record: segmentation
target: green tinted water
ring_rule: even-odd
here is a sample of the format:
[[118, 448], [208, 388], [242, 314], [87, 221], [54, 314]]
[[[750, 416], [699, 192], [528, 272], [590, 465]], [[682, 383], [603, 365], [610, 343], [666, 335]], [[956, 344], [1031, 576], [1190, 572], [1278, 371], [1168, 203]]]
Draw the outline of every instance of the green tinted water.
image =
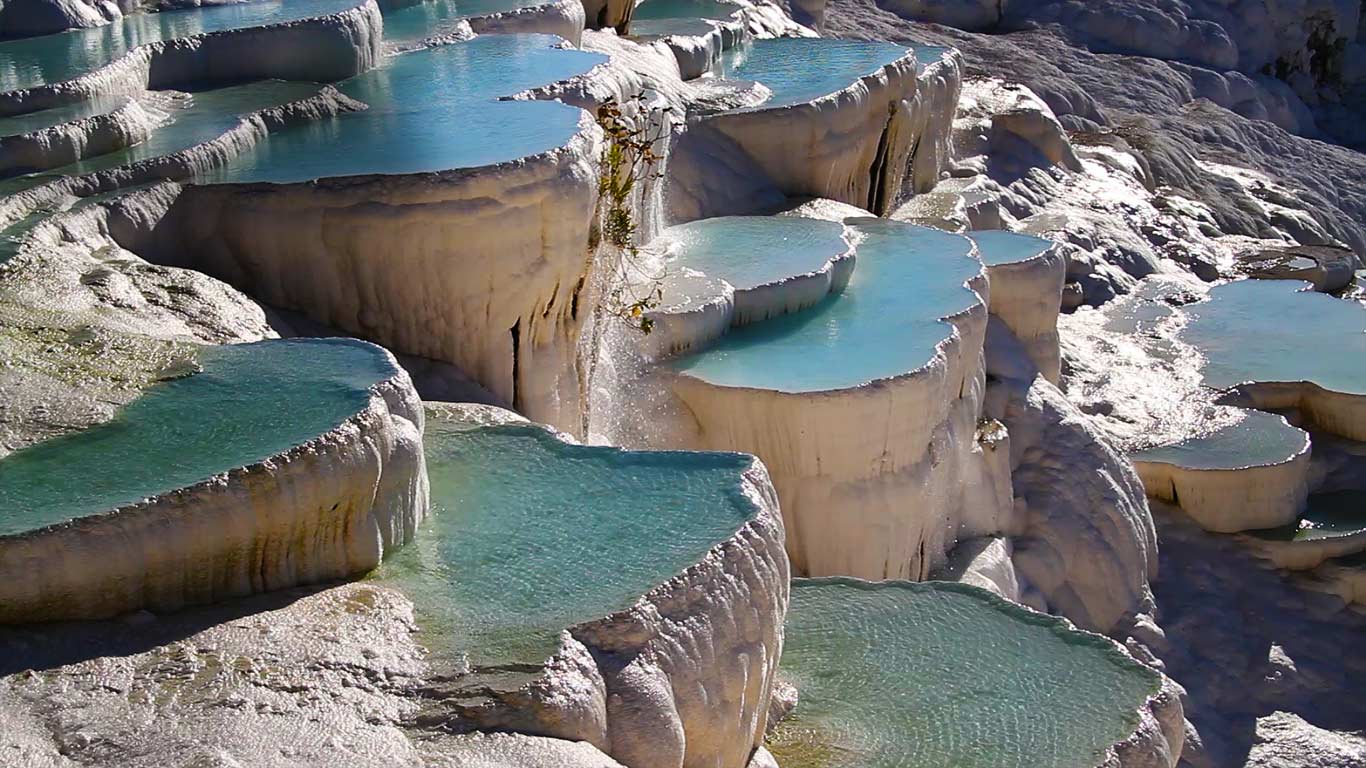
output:
[[982, 270], [966, 237], [890, 220], [857, 219], [850, 222], [864, 238], [856, 250], [856, 267], [846, 289], [809, 309], [731, 330], [707, 350], [677, 360], [675, 369], [717, 385], [799, 392], [844, 389], [917, 370], [930, 361], [938, 344], [950, 336], [953, 326], [943, 318], [972, 307], [980, 299], [964, 283]]
[[1066, 628], [1061, 620], [1030, 611], [963, 584], [888, 582], [876, 584], [845, 579], [798, 579], [793, 582], [780, 675], [797, 686], [800, 697], [794, 716], [780, 725], [767, 744], [783, 768], [1087, 768], [1099, 764], [1107, 747], [1131, 734], [1139, 723], [1137, 710], [1158, 690], [1159, 678], [1102, 637]]
[[726, 20], [742, 8], [738, 5], [718, 0], [646, 0], [635, 7], [633, 14], [633, 21], [639, 20], [643, 21], [665, 19], [705, 19]]
[[385, 351], [368, 343], [341, 339], [271, 340], [252, 344], [204, 347], [197, 356], [202, 372], [155, 385], [124, 407], [109, 422], [12, 453], [0, 460], [0, 535], [14, 534], [106, 511], [193, 484], [235, 468], [256, 463], [321, 435], [367, 406], [371, 387], [397, 372]]
[[241, 117], [252, 112], [268, 109], [316, 95], [322, 86], [311, 83], [271, 80], [192, 93], [186, 103], [172, 112], [170, 120], [156, 129], [146, 141], [117, 151], [85, 159], [59, 168], [0, 181], [0, 196], [10, 195], [63, 176], [74, 176], [106, 170], [172, 154], [215, 139], [239, 124]]
[[565, 444], [539, 427], [523, 424], [479, 428], [429, 417], [425, 439], [433, 512], [414, 542], [385, 563], [375, 577], [402, 590], [413, 600], [430, 646], [450, 654], [467, 653], [472, 664], [542, 663], [554, 649], [559, 631], [631, 606], [639, 596], [697, 562], [715, 545], [729, 538], [757, 512], [742, 490], [740, 476], [751, 459], [735, 453], [638, 452]]

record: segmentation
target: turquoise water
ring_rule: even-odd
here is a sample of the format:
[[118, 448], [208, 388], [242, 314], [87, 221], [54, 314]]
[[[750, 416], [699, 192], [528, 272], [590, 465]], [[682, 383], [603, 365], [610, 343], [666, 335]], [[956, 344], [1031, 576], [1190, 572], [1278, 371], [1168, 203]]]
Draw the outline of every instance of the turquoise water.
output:
[[633, 14], [633, 22], [664, 19], [686, 19], [693, 18], [723, 20], [728, 19], [736, 12], [740, 10], [740, 6], [718, 0], [646, 0], [635, 8]]
[[1284, 382], [1311, 381], [1326, 389], [1347, 394], [1366, 395], [1366, 306], [1310, 291], [1302, 291], [1304, 284], [1297, 281], [1244, 280], [1213, 287], [1207, 300], [1185, 309], [1192, 318], [1180, 334], [1206, 357], [1204, 374], [1207, 385], [1223, 389], [1245, 382]]
[[665, 245], [674, 256], [668, 263], [668, 270], [691, 269], [725, 281], [738, 289], [748, 289], [780, 281], [788, 277], [817, 271], [830, 261], [851, 250], [844, 238], [844, 228], [840, 223], [795, 217], [735, 216], [700, 220], [668, 228], [650, 246]]
[[943, 46], [920, 45], [913, 46], [919, 68], [923, 71], [924, 67], [938, 62], [948, 53], [954, 49]]
[[544, 4], [552, 0], [428, 0], [392, 10], [386, 9], [384, 13], [384, 38], [387, 43], [411, 43], [455, 31], [460, 20], [472, 17], [509, 11]]
[[321, 87], [317, 84], [273, 80], [194, 93], [184, 106], [174, 111], [170, 121], [156, 129], [146, 141], [123, 149], [50, 170], [0, 181], [0, 198], [63, 176], [74, 176], [106, 170], [175, 153], [214, 139], [238, 124], [240, 116], [316, 95]]
[[940, 319], [969, 308], [980, 300], [964, 283], [982, 270], [966, 237], [889, 220], [855, 219], [849, 223], [866, 238], [857, 247], [856, 266], [847, 289], [810, 309], [732, 330], [703, 352], [679, 359], [675, 369], [717, 385], [799, 392], [845, 389], [919, 369], [934, 356], [936, 345], [949, 337], [953, 326]]
[[761, 82], [772, 91], [772, 97], [761, 108], [777, 107], [810, 101], [839, 91], [866, 75], [872, 74], [907, 54], [908, 47], [883, 42], [843, 40], [823, 38], [781, 38], [759, 40], [731, 49], [723, 54], [720, 61], [719, 74], [727, 78]]
[[254, 148], [203, 180], [235, 182], [295, 182], [330, 176], [432, 172], [514, 160], [562, 145], [576, 132], [581, 110], [551, 101], [496, 101], [501, 97], [582, 74], [607, 59], [599, 54], [553, 48], [559, 38], [545, 35], [487, 35], [465, 42], [422, 49], [387, 58], [381, 67], [339, 84], [340, 90], [370, 105], [369, 110], [316, 121], [273, 133]]
[[553, 650], [560, 631], [580, 622], [596, 619], [632, 605], [638, 597], [692, 565], [754, 517], [758, 510], [742, 493], [740, 476], [752, 460], [736, 453], [633, 452], [563, 443], [538, 426], [521, 424], [478, 428], [429, 416], [425, 438], [434, 517], [418, 532], [417, 540], [382, 565], [375, 578], [401, 589], [413, 600], [429, 646], [444, 652], [468, 652], [474, 666], [512, 662], [542, 663]]
[[135, 14], [101, 27], [0, 43], [0, 91], [9, 91], [67, 80], [100, 67], [139, 45], [217, 31], [281, 23], [336, 13], [359, 5], [363, 0], [267, 0], [165, 12]]
[[104, 512], [202, 481], [222, 472], [261, 461], [325, 433], [368, 405], [371, 387], [396, 373], [390, 359], [381, 348], [362, 342], [339, 339], [276, 340], [200, 349], [198, 359], [202, 372], [155, 385], [120, 410], [112, 421], [12, 453], [0, 460], [0, 535], [14, 534]]
[[0, 136], [14, 136], [41, 130], [95, 115], [105, 114], [119, 108], [129, 101], [129, 97], [95, 98], [73, 104], [21, 115], [0, 118]]
[[1000, 230], [983, 230], [964, 233], [972, 240], [977, 243], [980, 257], [987, 266], [996, 266], [1027, 261], [1041, 255], [1053, 246], [1053, 241], [1028, 235]]
[[1260, 538], [1282, 541], [1307, 541], [1337, 538], [1366, 532], [1366, 491], [1343, 491], [1311, 495], [1304, 513], [1295, 524], [1279, 528], [1250, 532]]
[[799, 700], [794, 716], [779, 726], [767, 743], [782, 768], [1089, 768], [1101, 762], [1105, 748], [1131, 734], [1138, 724], [1137, 711], [1158, 688], [1160, 678], [1099, 636], [1068, 629], [1061, 620], [1025, 609], [963, 584], [890, 582], [876, 584], [845, 579], [798, 579], [793, 582], [780, 675], [798, 688]]
[[1234, 469], [1279, 464], [1304, 451], [1310, 440], [1306, 432], [1290, 425], [1280, 416], [1256, 410], [1245, 410], [1237, 422], [1208, 434], [1172, 445], [1137, 451], [1129, 455], [1133, 460], [1165, 463], [1193, 469]]

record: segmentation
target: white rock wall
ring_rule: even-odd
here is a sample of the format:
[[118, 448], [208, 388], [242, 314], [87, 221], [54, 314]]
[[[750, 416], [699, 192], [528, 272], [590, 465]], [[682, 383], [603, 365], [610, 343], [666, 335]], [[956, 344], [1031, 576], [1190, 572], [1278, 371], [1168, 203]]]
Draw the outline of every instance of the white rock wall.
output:
[[268, 304], [301, 311], [316, 320], [378, 342], [401, 352], [454, 363], [495, 395], [529, 417], [571, 432], [579, 431], [578, 332], [589, 309], [581, 297], [589, 265], [589, 232], [596, 196], [599, 130], [585, 115], [578, 133], [563, 148], [491, 167], [422, 175], [358, 177], [285, 185], [215, 185], [187, 188], [160, 226], [153, 261], [198, 269], [228, 282]]

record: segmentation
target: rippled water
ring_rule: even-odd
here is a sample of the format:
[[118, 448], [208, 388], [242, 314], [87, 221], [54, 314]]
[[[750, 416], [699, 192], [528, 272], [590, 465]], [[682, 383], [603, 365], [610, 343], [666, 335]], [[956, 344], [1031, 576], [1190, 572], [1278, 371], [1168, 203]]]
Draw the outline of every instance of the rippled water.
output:
[[195, 483], [231, 469], [259, 462], [329, 431], [368, 405], [371, 387], [395, 373], [390, 357], [380, 348], [363, 342], [339, 339], [309, 339], [204, 347], [199, 352], [200, 373], [155, 385], [125, 407], [109, 422], [17, 451], [0, 460], [0, 535], [12, 534], [102, 512]]
[[1135, 662], [1106, 639], [1066, 628], [1060, 619], [1035, 613], [963, 584], [888, 582], [877, 584], [844, 579], [798, 579], [793, 582], [780, 675], [797, 686], [800, 698], [794, 716], [780, 725], [767, 744], [783, 768], [1087, 768], [1097, 764], [1108, 746], [1129, 736], [1138, 724], [1137, 710], [1158, 688], [1159, 676]]
[[1309, 434], [1288, 424], [1281, 416], [1260, 411], [1246, 410], [1237, 421], [1205, 435], [1193, 438], [1171, 445], [1138, 451], [1130, 454], [1133, 460], [1164, 463], [1195, 469], [1236, 469], [1281, 463], [1304, 451], [1309, 442]]
[[934, 356], [936, 345], [951, 336], [952, 325], [940, 319], [971, 307], [980, 300], [964, 283], [982, 269], [966, 237], [889, 220], [859, 219], [853, 228], [865, 238], [856, 249], [856, 265], [848, 287], [810, 309], [734, 329], [706, 351], [679, 359], [675, 369], [715, 384], [797, 392], [807, 392], [847, 388], [920, 369]]
[[468, 653], [472, 664], [540, 663], [553, 651], [559, 631], [628, 607], [641, 595], [700, 560], [714, 545], [727, 539], [756, 514], [756, 507], [741, 493], [740, 476], [751, 459], [734, 453], [627, 452], [612, 448], [568, 445], [532, 424], [478, 427], [432, 418], [427, 422], [425, 442], [434, 513], [413, 542], [385, 563], [375, 577], [402, 590], [414, 601], [429, 645], [449, 653]]
[[498, 101], [502, 97], [582, 74], [607, 59], [599, 54], [555, 48], [560, 39], [545, 35], [487, 35], [465, 42], [417, 50], [386, 58], [380, 67], [339, 84], [340, 90], [370, 105], [368, 110], [311, 122], [271, 134], [252, 150], [205, 176], [204, 181], [253, 182], [289, 182], [348, 175], [421, 173], [477, 166], [513, 160], [563, 145], [576, 131], [583, 111], [554, 101]]
[[104, 26], [0, 43], [0, 91], [8, 91], [67, 80], [100, 67], [139, 45], [211, 32], [289, 22], [339, 12], [359, 5], [364, 0], [265, 0], [153, 13], [136, 13]]
[[810, 101], [839, 91], [849, 86], [863, 76], [872, 74], [907, 54], [908, 47], [885, 42], [842, 40], [823, 38], [780, 38], [759, 40], [732, 49], [722, 54], [718, 74], [727, 78], [761, 82], [772, 91], [772, 96], [762, 107], [777, 107]]

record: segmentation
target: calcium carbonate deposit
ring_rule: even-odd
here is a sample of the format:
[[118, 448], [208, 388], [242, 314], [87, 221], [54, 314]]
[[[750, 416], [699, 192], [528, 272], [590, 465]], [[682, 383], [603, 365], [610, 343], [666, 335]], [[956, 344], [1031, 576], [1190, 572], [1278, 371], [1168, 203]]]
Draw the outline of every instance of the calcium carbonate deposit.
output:
[[7, 767], [932, 768], [1357, 768], [1366, 760], [1366, 380], [1366, 7], [1342, 0], [961, 0], [3, 0], [0, 4], [0, 764]]

